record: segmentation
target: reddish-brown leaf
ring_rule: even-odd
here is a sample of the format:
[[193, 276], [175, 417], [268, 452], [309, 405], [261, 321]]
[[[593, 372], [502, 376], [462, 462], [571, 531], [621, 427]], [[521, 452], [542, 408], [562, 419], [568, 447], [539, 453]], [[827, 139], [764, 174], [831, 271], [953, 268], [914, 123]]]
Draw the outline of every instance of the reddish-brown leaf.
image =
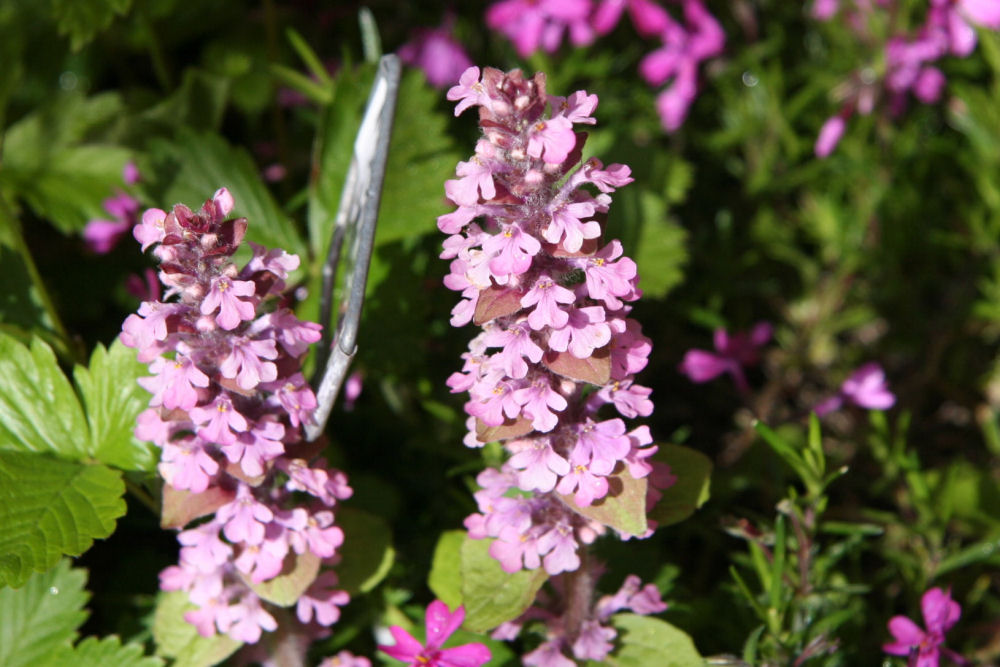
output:
[[181, 490], [174, 489], [171, 485], [165, 484], [163, 488], [161, 514], [161, 527], [165, 529], [183, 527], [196, 518], [213, 513], [220, 507], [232, 501], [235, 497], [235, 492], [215, 486], [211, 486], [201, 493], [196, 494]]
[[480, 292], [473, 319], [474, 324], [481, 325], [496, 318], [517, 313], [522, 307], [520, 301], [524, 293], [520, 290], [493, 285]]
[[476, 419], [476, 427], [477, 439], [481, 442], [485, 443], [513, 438], [521, 436], [531, 432], [533, 428], [531, 420], [520, 415], [516, 420], [507, 419], [504, 423], [498, 426], [488, 426], [479, 419]]
[[543, 358], [543, 363], [549, 370], [562, 376], [600, 386], [607, 384], [610, 380], [610, 344], [593, 351], [592, 356], [580, 360], [569, 352], [558, 352], [550, 350]]

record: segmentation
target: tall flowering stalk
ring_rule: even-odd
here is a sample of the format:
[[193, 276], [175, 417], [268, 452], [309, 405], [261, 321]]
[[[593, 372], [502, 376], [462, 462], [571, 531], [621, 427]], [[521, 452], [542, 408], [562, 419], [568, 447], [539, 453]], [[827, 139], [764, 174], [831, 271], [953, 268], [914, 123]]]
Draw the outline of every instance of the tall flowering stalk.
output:
[[624, 256], [619, 240], [602, 240], [602, 221], [616, 188], [632, 182], [628, 166], [581, 158], [586, 135], [573, 126], [593, 124], [598, 97], [580, 90], [566, 98], [547, 95], [543, 73], [527, 79], [521, 72], [472, 67], [447, 94], [457, 105], [456, 114], [478, 105], [483, 136], [469, 161], [458, 163], [457, 179], [445, 183], [446, 194], [458, 209], [437, 219], [440, 230], [449, 235], [441, 257], [453, 260], [445, 284], [464, 297], [451, 313], [455, 327], [473, 322], [484, 328], [470, 343], [463, 369], [447, 379], [453, 392], [469, 392], [466, 445], [474, 447], [501, 440], [509, 456], [500, 469], [486, 469], [477, 478], [479, 511], [464, 522], [472, 539], [495, 538], [488, 550], [507, 572], [543, 567], [548, 574], [577, 573], [562, 584], [568, 599], [562, 615], [551, 613], [550, 650], [572, 649], [577, 658], [600, 659], [611, 647], [606, 640], [578, 643], [591, 627], [593, 637], [615, 635], [592, 610], [594, 572], [583, 548], [606, 530], [606, 525], [584, 514], [593, 503], [610, 495], [614, 487], [648, 479], [650, 501], [671, 482], [667, 466], [655, 470], [649, 459], [656, 451], [647, 425], [629, 430], [622, 418], [604, 418], [599, 414], [605, 405], [630, 418], [652, 414], [651, 390], [635, 383], [633, 375], [645, 367], [652, 344], [628, 313], [639, 294], [636, 263]]
[[[197, 608], [184, 616], [204, 636], [223, 632], [242, 642], [256, 643], [264, 630], [276, 630], [275, 607], [295, 604], [298, 618], [318, 635], [339, 618], [339, 607], [347, 603], [348, 594], [337, 589], [337, 575], [325, 567], [336, 563], [344, 532], [334, 524], [334, 506], [352, 494], [343, 473], [327, 468], [323, 459], [307, 463], [309, 444], [302, 442], [301, 426], [310, 419], [317, 402], [299, 367], [310, 344], [320, 339], [320, 325], [301, 321], [287, 308], [270, 303], [284, 291], [287, 274], [299, 266], [297, 256], [253, 245], [253, 257], [240, 269], [230, 259], [242, 242], [248, 221], [228, 218], [235, 202], [227, 190], [221, 188], [197, 213], [179, 204], [170, 212], [148, 209], [134, 229], [134, 237], [159, 260], [166, 301], [147, 301], [123, 322], [122, 342], [137, 349], [139, 361], [149, 362], [153, 375], [139, 381], [152, 395], [149, 408], [139, 415], [136, 436], [162, 448], [159, 471], [164, 479], [164, 524], [180, 528], [195, 519], [209, 518], [179, 533], [180, 563], [160, 573], [162, 590], [184, 590]], [[282, 586], [261, 587], [284, 574]]]

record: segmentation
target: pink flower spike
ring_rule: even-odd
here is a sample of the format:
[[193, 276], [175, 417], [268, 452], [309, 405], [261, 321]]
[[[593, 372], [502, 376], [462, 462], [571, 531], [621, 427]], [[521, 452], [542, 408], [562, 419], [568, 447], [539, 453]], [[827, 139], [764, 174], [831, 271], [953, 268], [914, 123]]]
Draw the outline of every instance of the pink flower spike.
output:
[[442, 644], [459, 628], [465, 616], [464, 607], [460, 606], [452, 613], [443, 602], [436, 600], [428, 606], [425, 618], [426, 634], [426, 647], [399, 626], [391, 626], [390, 631], [396, 641], [394, 646], [379, 645], [379, 650], [397, 660], [408, 662], [411, 667], [481, 667], [493, 657], [485, 644], [475, 643], [445, 649], [441, 648]]

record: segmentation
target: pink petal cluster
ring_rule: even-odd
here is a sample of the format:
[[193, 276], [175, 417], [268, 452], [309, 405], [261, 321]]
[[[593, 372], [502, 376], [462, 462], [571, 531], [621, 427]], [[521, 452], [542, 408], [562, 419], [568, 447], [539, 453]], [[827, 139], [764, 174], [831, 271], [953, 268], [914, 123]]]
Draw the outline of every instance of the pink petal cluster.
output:
[[943, 646], [946, 632], [957, 623], [961, 615], [961, 606], [952, 600], [950, 591], [944, 591], [939, 588], [932, 588], [925, 592], [921, 600], [921, 606], [925, 629], [921, 628], [910, 619], [904, 616], [895, 616], [888, 622], [888, 628], [895, 641], [883, 645], [883, 651], [891, 655], [910, 657], [909, 664], [918, 667], [938, 667], [940, 658], [942, 654], [957, 665], [969, 664], [962, 656]]
[[399, 626], [390, 626], [390, 632], [395, 640], [395, 645], [379, 645], [378, 649], [393, 659], [406, 662], [412, 667], [480, 667], [492, 659], [491, 651], [483, 643], [473, 643], [442, 649], [443, 644], [461, 625], [465, 616], [464, 606], [460, 606], [452, 613], [442, 601], [436, 600], [427, 607], [425, 618], [426, 641], [423, 645], [409, 633]]
[[[845, 132], [847, 122], [854, 114], [869, 115], [882, 102], [890, 115], [897, 116], [904, 111], [911, 96], [926, 104], [936, 103], [941, 97], [947, 79], [935, 63], [948, 56], [968, 57], [977, 45], [976, 27], [1000, 31], [1000, 3], [992, 0], [931, 0], [923, 24], [914, 32], [895, 26], [899, 13], [891, 0], [849, 2], [844, 8], [838, 0], [816, 0], [811, 11], [813, 18], [826, 21], [842, 12], [847, 23], [864, 41], [884, 44], [885, 72], [880, 78], [870, 66], [859, 70], [841, 87], [841, 109], [826, 121], [819, 132], [814, 148], [817, 157], [824, 158], [831, 154]], [[884, 14], [884, 20], [873, 23], [890, 22], [890, 35], [882, 40], [870, 31], [871, 15], [876, 12]]]
[[453, 36], [453, 19], [447, 18], [442, 26], [435, 28], [418, 28], [413, 31], [411, 39], [396, 52], [404, 63], [422, 70], [431, 85], [440, 88], [456, 84], [462, 73], [473, 64], [464, 48]]
[[558, 49], [567, 30], [573, 45], [580, 46], [590, 44], [594, 38], [594, 31], [590, 19], [593, 7], [592, 0], [501, 0], [488, 7], [486, 14], [486, 24], [492, 29], [500, 31], [513, 42], [519, 55], [525, 58], [541, 48], [550, 53]]
[[707, 382], [725, 373], [732, 377], [739, 391], [744, 392], [750, 390], [742, 368], [756, 364], [759, 360], [759, 350], [771, 339], [773, 328], [769, 322], [759, 322], [748, 332], [741, 332], [730, 335], [723, 329], [716, 329], [714, 336], [715, 353], [706, 350], [694, 349], [687, 351], [679, 367], [680, 372], [688, 376], [693, 382], [702, 383]]
[[[160, 574], [162, 590], [184, 590], [197, 608], [184, 616], [204, 636], [223, 632], [241, 642], [257, 643], [263, 631], [274, 631], [278, 623], [254, 588], [303, 560], [314, 559], [327, 566], [335, 564], [344, 535], [335, 524], [335, 504], [351, 495], [345, 476], [309, 453], [300, 428], [310, 418], [317, 401], [300, 370], [303, 354], [320, 336], [320, 326], [298, 320], [288, 308], [260, 308], [266, 299], [282, 294], [289, 271], [298, 267], [298, 257], [256, 246], [247, 265], [240, 270], [230, 259], [243, 240], [247, 220], [228, 218], [235, 202], [227, 190], [221, 188], [197, 213], [179, 204], [169, 213], [154, 208], [145, 212], [133, 233], [144, 249], [153, 246], [168, 301], [147, 301], [123, 322], [122, 343], [138, 349], [138, 359], [149, 363], [153, 375], [139, 381], [152, 395], [148, 409], [139, 415], [136, 436], [162, 448], [159, 471], [169, 488], [163, 502], [197, 510], [192, 518], [211, 517], [179, 533], [180, 560]], [[297, 602], [297, 618], [318, 628], [334, 624], [349, 596], [336, 588], [336, 573], [323, 568]]]
[[[87, 247], [92, 251], [98, 254], [105, 254], [111, 251], [124, 235], [136, 224], [140, 203], [136, 198], [123, 191], [119, 190], [116, 194], [103, 202], [104, 209], [110, 215], [111, 219], [101, 219], [89, 220], [84, 229], [82, 235]], [[134, 163], [128, 162], [123, 169], [122, 178], [126, 185], [133, 185], [140, 180], [140, 172]]]
[[572, 43], [577, 46], [588, 45], [598, 36], [613, 31], [626, 9], [637, 32], [644, 37], [660, 38], [661, 46], [647, 55], [640, 64], [640, 74], [654, 87], [670, 84], [657, 95], [656, 106], [663, 127], [671, 133], [682, 125], [697, 94], [698, 86], [698, 69], [701, 62], [721, 53], [725, 42], [725, 35], [720, 25], [701, 0], [682, 0], [683, 24], [677, 21], [661, 6], [651, 0], [602, 0], [596, 5], [590, 0], [501, 0], [487, 9], [486, 20], [488, 26], [503, 33], [513, 41], [520, 57], [528, 57], [540, 48], [552, 53], [560, 46], [564, 32], [568, 29]]
[[875, 362], [870, 362], [855, 370], [842, 384], [838, 394], [825, 400], [815, 407], [813, 411], [820, 417], [841, 408], [845, 402], [866, 409], [887, 410], [895, 404], [896, 396], [889, 390], [884, 371], [880, 365]]
[[[663, 26], [658, 33], [662, 46], [644, 57], [640, 64], [640, 74], [652, 86], [657, 87], [665, 83], [670, 83], [657, 97], [656, 106], [663, 126], [669, 133], [677, 130], [685, 120], [698, 91], [698, 69], [701, 62], [721, 53], [725, 42], [725, 35], [719, 23], [700, 0], [683, 0], [683, 25], [664, 13], [662, 22]], [[643, 29], [637, 22], [637, 28], [641, 33]]]
[[[573, 667], [586, 661], [603, 661], [613, 649], [617, 632], [610, 622], [613, 614], [627, 610], [643, 616], [663, 612], [667, 607], [655, 585], [649, 584], [643, 586], [638, 576], [628, 575], [619, 591], [612, 595], [605, 595], [592, 604], [588, 600], [586, 609], [580, 614], [566, 614], [567, 586], [573, 584], [561, 578], [552, 579], [553, 595], [542, 594], [528, 610], [515, 620], [504, 623], [493, 631], [492, 638], [500, 640], [512, 640], [518, 636], [526, 625], [543, 624], [545, 640], [536, 648], [522, 657], [522, 664], [537, 667]], [[592, 566], [589, 575], [594, 582], [600, 577], [600, 567]]]
[[[616, 188], [631, 182], [629, 167], [616, 164], [605, 167], [597, 158], [580, 162], [585, 135], [574, 130], [576, 124], [593, 124], [598, 98], [580, 90], [565, 98], [547, 95], [543, 73], [528, 79], [520, 71], [470, 68], [447, 94], [461, 109], [478, 105], [483, 136], [469, 161], [458, 164], [457, 179], [446, 182], [446, 194], [459, 208], [437, 219], [440, 230], [450, 235], [441, 256], [452, 261], [445, 284], [463, 297], [452, 313], [455, 327], [474, 322], [484, 329], [470, 344], [463, 369], [447, 379], [452, 392], [469, 392], [466, 445], [476, 447], [491, 441], [503, 441], [510, 458], [500, 470], [487, 469], [477, 479], [483, 488], [476, 496], [481, 511], [465, 520], [472, 538], [496, 538], [489, 550], [508, 572], [543, 566], [551, 575], [579, 568], [578, 545], [592, 542], [605, 528], [570, 508], [588, 506], [609, 494], [609, 478], [626, 473], [636, 480], [650, 475], [654, 466], [647, 460], [656, 450], [647, 426], [629, 429], [621, 418], [601, 418], [599, 411], [608, 404], [625, 417], [648, 416], [653, 410], [649, 389], [634, 383], [634, 375], [645, 367], [652, 344], [628, 313], [639, 294], [636, 263], [624, 255], [619, 241], [602, 241], [602, 220]], [[507, 494], [514, 487], [530, 494]]]

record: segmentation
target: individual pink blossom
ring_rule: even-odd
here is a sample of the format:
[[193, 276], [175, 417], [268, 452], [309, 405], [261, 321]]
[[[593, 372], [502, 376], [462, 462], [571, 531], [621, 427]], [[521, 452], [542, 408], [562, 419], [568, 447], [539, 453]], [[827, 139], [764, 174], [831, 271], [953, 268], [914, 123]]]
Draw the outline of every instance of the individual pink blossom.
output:
[[961, 606], [951, 598], [951, 592], [935, 587], [925, 592], [921, 600], [921, 608], [925, 629], [921, 628], [909, 618], [899, 615], [889, 620], [888, 628], [895, 641], [883, 645], [883, 651], [891, 655], [910, 656], [911, 660], [910, 664], [916, 667], [938, 667], [941, 654], [956, 664], [965, 665], [969, 662], [957, 653], [944, 647], [945, 633], [960, 620]]
[[339, 652], [334, 656], [325, 658], [319, 663], [318, 667], [371, 667], [371, 663], [369, 659], [362, 656], [356, 656], [349, 651], [344, 650]]
[[228, 330], [234, 329], [241, 321], [252, 319], [255, 315], [255, 310], [253, 305], [250, 301], [239, 297], [252, 297], [255, 292], [254, 282], [234, 280], [221, 276], [212, 281], [211, 290], [202, 303], [201, 312], [207, 316], [218, 310], [216, 321], [221, 328]]
[[379, 650], [394, 659], [407, 663], [412, 667], [478, 667], [490, 661], [492, 654], [483, 643], [472, 643], [445, 649], [441, 646], [461, 625], [465, 615], [464, 607], [460, 606], [452, 613], [442, 601], [436, 600], [427, 607], [425, 618], [426, 643], [422, 644], [400, 626], [391, 626], [390, 631], [396, 642], [393, 646], [379, 645]]
[[363, 387], [363, 375], [361, 371], [354, 371], [348, 377], [344, 385], [344, 409], [347, 411], [352, 411], [357, 401], [361, 394]]
[[645, 37], [650, 37], [663, 33], [671, 19], [665, 9], [651, 0], [601, 0], [599, 5], [592, 18], [592, 23], [597, 33], [602, 35], [611, 31], [618, 22], [623, 11], [627, 7], [631, 19], [637, 33]]
[[716, 329], [714, 336], [715, 353], [697, 349], [689, 350], [685, 355], [678, 369], [695, 383], [707, 382], [725, 373], [730, 374], [740, 392], [747, 392], [749, 388], [743, 370], [745, 366], [756, 364], [759, 358], [759, 350], [771, 339], [772, 327], [768, 322], [760, 322], [749, 332], [742, 332], [730, 335], [723, 329]]
[[463, 72], [473, 65], [462, 45], [453, 37], [453, 20], [449, 17], [442, 26], [435, 28], [419, 28], [414, 30], [410, 40], [399, 48], [397, 52], [402, 62], [423, 71], [429, 83], [439, 89], [456, 84]]
[[895, 404], [896, 396], [889, 390], [884, 370], [877, 362], [870, 362], [855, 370], [842, 384], [838, 394], [824, 401], [815, 407], [814, 411], [819, 417], [839, 409], [846, 401], [864, 409], [887, 410]]

